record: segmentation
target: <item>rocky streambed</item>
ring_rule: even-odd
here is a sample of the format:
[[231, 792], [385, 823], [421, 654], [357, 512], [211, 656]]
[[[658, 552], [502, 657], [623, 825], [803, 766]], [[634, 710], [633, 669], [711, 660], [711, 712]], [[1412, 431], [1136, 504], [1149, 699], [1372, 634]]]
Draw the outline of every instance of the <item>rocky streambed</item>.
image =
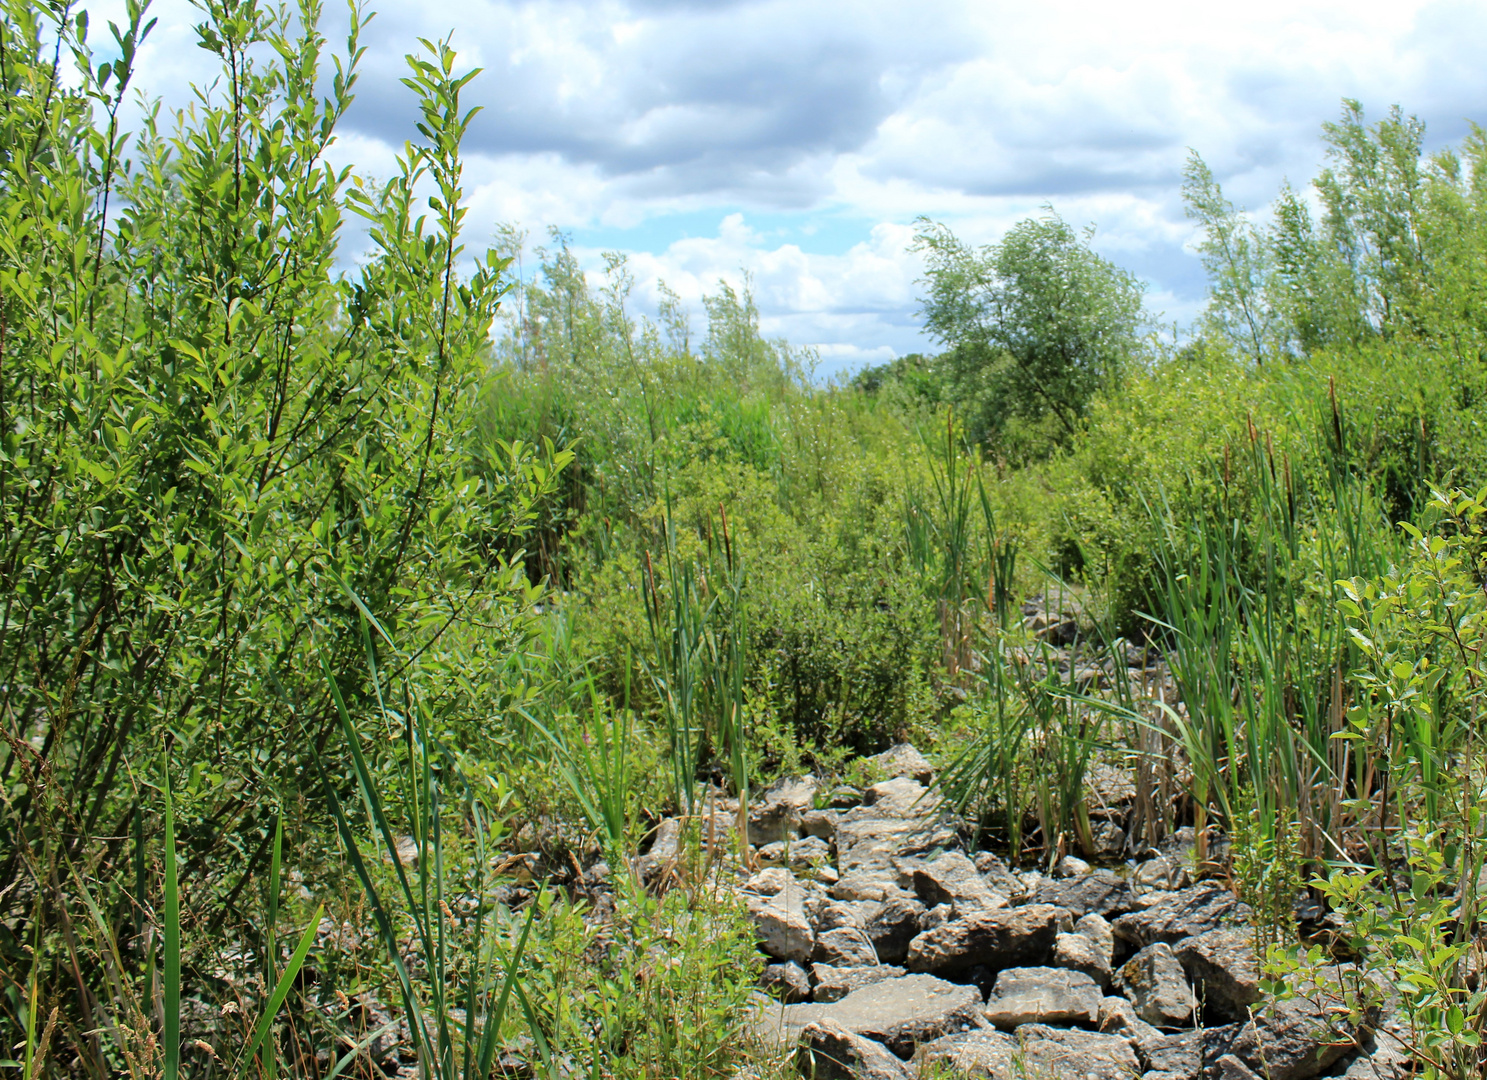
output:
[[[1319, 1076], [1346, 1076], [1350, 1080], [1398, 1080], [1411, 1070], [1395, 1022], [1378, 1009], [1356, 1023], [1323, 991], [1263, 1007], [1249, 911], [1222, 882], [1188, 883], [1181, 841], [1121, 874], [1066, 857], [1053, 875], [1013, 871], [992, 853], [965, 851], [960, 832], [932, 792], [930, 766], [909, 746], [881, 754], [878, 765], [888, 778], [821, 810], [812, 778], [781, 781], [760, 795], [750, 807], [750, 838], [757, 870], [734, 885], [769, 959], [752, 1023], [758, 1036], [794, 1054], [805, 1076], [875, 1078], [964, 1075], [1009, 1080], [1199, 1080], [1307, 1080]], [[665, 874], [678, 849], [681, 823], [664, 822], [638, 868], [650, 880]], [[735, 816], [721, 806], [703, 832], [718, 845], [733, 827]]]

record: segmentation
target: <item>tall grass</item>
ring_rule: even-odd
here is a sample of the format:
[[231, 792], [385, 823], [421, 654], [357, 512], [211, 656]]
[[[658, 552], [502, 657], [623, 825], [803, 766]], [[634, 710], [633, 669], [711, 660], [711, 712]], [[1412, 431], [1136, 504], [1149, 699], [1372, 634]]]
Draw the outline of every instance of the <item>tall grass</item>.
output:
[[1227, 827], [1253, 816], [1263, 842], [1274, 842], [1276, 826], [1298, 829], [1301, 855], [1309, 861], [1333, 857], [1343, 850], [1342, 830], [1356, 821], [1344, 805], [1358, 780], [1349, 746], [1334, 737], [1344, 729], [1350, 696], [1346, 678], [1359, 657], [1336, 604], [1338, 580], [1380, 573], [1403, 554], [1400, 539], [1368, 481], [1346, 468], [1342, 421], [1333, 399], [1315, 417], [1325, 438], [1298, 449], [1323, 465], [1321, 480], [1306, 488], [1297, 483], [1287, 454], [1277, 454], [1269, 437], [1250, 426], [1242, 456], [1226, 455], [1219, 478], [1220, 502], [1208, 512], [1179, 516], [1162, 493], [1148, 503], [1157, 549], [1159, 610], [1149, 617], [1166, 649], [1180, 700], [1169, 725], [1192, 770], [1191, 794], [1201, 859], [1210, 811]]
[[[486, 794], [465, 780], [459, 757], [436, 738], [431, 710], [407, 681], [398, 687], [380, 673], [372, 631], [409, 667], [385, 629], [363, 612], [362, 629], [368, 665], [377, 695], [378, 719], [386, 731], [401, 731], [403, 741], [397, 791], [403, 810], [402, 830], [398, 829], [380, 791], [379, 777], [364, 755], [359, 734], [335, 676], [327, 663], [325, 671], [355, 779], [366, 809], [368, 828], [379, 838], [392, 862], [398, 907], [390, 905], [364, 857], [325, 760], [318, 760], [325, 790], [345, 851], [366, 897], [401, 994], [404, 1013], [424, 1075], [436, 1080], [484, 1078], [491, 1074], [507, 1009], [514, 996], [526, 1014], [543, 1059], [551, 1057], [518, 976], [522, 957], [539, 905], [533, 903], [518, 939], [503, 960], [501, 944], [489, 933], [495, 907], [488, 897], [490, 854], [486, 841], [498, 825], [486, 806]], [[467, 880], [454, 878], [444, 831], [450, 792], [463, 814], [473, 848], [468, 861], [474, 872]], [[404, 866], [399, 835], [410, 836], [413, 849], [412, 866]], [[401, 923], [412, 924], [411, 957], [403, 945]], [[402, 707], [394, 709], [383, 695], [398, 690]], [[416, 980], [409, 970], [414, 956], [421, 974]], [[468, 904], [457, 917], [451, 904]]]
[[947, 410], [942, 438], [932, 439], [923, 430], [919, 434], [930, 479], [929, 490], [911, 483], [905, 485], [903, 531], [906, 558], [936, 603], [941, 632], [943, 667], [952, 678], [973, 665], [980, 620], [988, 611], [1003, 628], [1011, 617], [1018, 549], [1015, 541], [999, 529], [977, 453], [965, 449], [952, 411]]
[[678, 808], [686, 815], [699, 814], [698, 771], [714, 753], [726, 761], [739, 804], [739, 839], [747, 844], [748, 771], [746, 753], [744, 678], [747, 638], [744, 565], [734, 546], [723, 506], [719, 506], [718, 531], [708, 527], [704, 556], [679, 552], [674, 521], [668, 512], [664, 527], [662, 577], [658, 583], [655, 562], [647, 551], [645, 563], [646, 618], [653, 652], [643, 665], [659, 703], [668, 738], [671, 781]]

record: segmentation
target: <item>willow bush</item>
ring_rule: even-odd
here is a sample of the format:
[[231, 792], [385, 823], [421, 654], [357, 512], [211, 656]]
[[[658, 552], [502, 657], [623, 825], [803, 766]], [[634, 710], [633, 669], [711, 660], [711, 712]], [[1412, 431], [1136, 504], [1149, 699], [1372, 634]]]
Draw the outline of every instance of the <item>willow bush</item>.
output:
[[[281, 820], [305, 880], [315, 878], [314, 844], [331, 845], [314, 758], [323, 755], [350, 796], [327, 668], [354, 719], [378, 715], [358, 623], [369, 615], [405, 648], [395, 679], [433, 702], [455, 749], [483, 728], [485, 688], [526, 623], [535, 590], [520, 571], [521, 536], [566, 456], [520, 444], [471, 445], [468, 434], [506, 263], [462, 246], [460, 141], [471, 119], [449, 47], [427, 43], [405, 81], [420, 102], [419, 142], [407, 144], [392, 180], [378, 185], [328, 163], [327, 151], [353, 96], [365, 16], [353, 6], [344, 53], [327, 52], [318, 0], [283, 9], [245, 0], [206, 0], [199, 44], [221, 61], [220, 77], [174, 116], [150, 107], [132, 132], [121, 121], [139, 47], [153, 24], [135, 0], [99, 63], [85, 12], [10, 0], [0, 14], [0, 588], [4, 606], [0, 666], [0, 1036], [7, 1048], [50, 1034], [51, 1062], [99, 1076], [118, 1072], [149, 1038], [126, 1020], [155, 959], [164, 755], [174, 790], [181, 904], [189, 915], [185, 983], [193, 982], [190, 926], [257, 942], [249, 914]], [[338, 269], [348, 215], [365, 223], [369, 245], [350, 274]], [[369, 744], [390, 753], [389, 732], [365, 730]]]

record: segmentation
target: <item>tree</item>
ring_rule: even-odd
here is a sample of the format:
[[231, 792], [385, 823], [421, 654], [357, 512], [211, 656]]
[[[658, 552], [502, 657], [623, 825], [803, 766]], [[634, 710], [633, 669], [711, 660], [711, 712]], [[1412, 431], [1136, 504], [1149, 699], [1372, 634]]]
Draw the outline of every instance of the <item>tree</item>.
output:
[[1050, 209], [1043, 217], [1026, 219], [1012, 228], [999, 243], [975, 249], [959, 240], [947, 226], [921, 217], [913, 248], [925, 255], [927, 292], [921, 311], [928, 333], [948, 348], [944, 361], [951, 397], [964, 411], [972, 438], [993, 438], [1013, 419], [1036, 424], [1052, 420], [1058, 440], [1075, 434], [1093, 394], [1116, 378], [1123, 363], [1138, 349], [1145, 316], [1142, 300], [1144, 287], [1133, 275], [1091, 251], [1092, 228], [1077, 232]]
[[1191, 151], [1183, 173], [1182, 193], [1188, 217], [1201, 223], [1205, 234], [1197, 249], [1210, 281], [1210, 298], [1204, 321], [1211, 332], [1228, 341], [1258, 364], [1279, 348], [1278, 333], [1281, 321], [1267, 294], [1273, 272], [1271, 249], [1264, 234], [1225, 197], [1211, 170], [1196, 151]]

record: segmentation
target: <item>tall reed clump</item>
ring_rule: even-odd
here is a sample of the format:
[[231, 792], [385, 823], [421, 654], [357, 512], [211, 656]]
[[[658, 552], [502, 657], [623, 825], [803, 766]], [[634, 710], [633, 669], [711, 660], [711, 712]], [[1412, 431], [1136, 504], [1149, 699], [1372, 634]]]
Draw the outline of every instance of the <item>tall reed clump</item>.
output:
[[1189, 790], [1200, 861], [1205, 858], [1210, 814], [1230, 830], [1255, 824], [1257, 844], [1295, 843], [1301, 860], [1314, 863], [1341, 853], [1357, 814], [1345, 804], [1358, 762], [1336, 733], [1343, 730], [1349, 698], [1346, 676], [1356, 659], [1356, 646], [1336, 608], [1337, 580], [1360, 573], [1379, 574], [1401, 552], [1396, 534], [1368, 481], [1348, 467], [1343, 419], [1333, 396], [1314, 413], [1318, 438], [1293, 446], [1298, 458], [1321, 466], [1306, 483], [1294, 473], [1289, 453], [1277, 453], [1270, 437], [1250, 425], [1242, 454], [1225, 453], [1218, 477], [1219, 504], [1177, 511], [1161, 492], [1148, 505], [1157, 542], [1158, 611], [1150, 617], [1166, 652], [1180, 701], [1154, 721], [1163, 738], [1178, 746], [1191, 769]]
[[748, 803], [744, 686], [747, 639], [744, 568], [729, 532], [726, 513], [720, 505], [717, 532], [707, 528], [705, 555], [679, 552], [674, 521], [666, 515], [660, 583], [652, 556], [646, 553], [644, 590], [652, 654], [642, 663], [659, 704], [669, 743], [671, 781], [678, 810], [691, 817], [703, 812], [698, 789], [698, 771], [716, 756], [725, 761], [739, 803], [737, 828], [741, 850], [746, 850]]
[[984, 626], [981, 647], [975, 654], [975, 682], [962, 713], [971, 726], [971, 739], [947, 765], [938, 784], [950, 804], [971, 814], [981, 828], [990, 826], [1017, 861], [1030, 848], [1027, 822], [1036, 822], [1038, 859], [1050, 867], [1063, 856], [1076, 850], [1089, 857], [1096, 853], [1084, 782], [1097, 752], [1111, 749], [1107, 729], [1119, 710], [1081, 684], [1076, 664], [1063, 665], [1048, 644], [1035, 641], [1018, 627]]
[[[325, 675], [370, 831], [391, 858], [395, 880], [393, 906], [371, 872], [331, 774], [336, 761], [316, 761], [343, 847], [367, 900], [400, 993], [406, 1022], [424, 1075], [437, 1080], [488, 1078], [503, 1042], [503, 1021], [513, 1001], [525, 1012], [540, 1055], [550, 1064], [551, 1055], [519, 977], [522, 957], [539, 905], [532, 903], [515, 944], [498, 939], [489, 868], [503, 828], [500, 801], [465, 777], [458, 755], [436, 735], [441, 725], [409, 674], [415, 660], [400, 651], [380, 623], [362, 617], [362, 632], [378, 710], [376, 727], [401, 742], [399, 758], [390, 768], [374, 769], [363, 752], [360, 734], [334, 673], [327, 664]], [[445, 829], [452, 810], [459, 818], [464, 867], [455, 868]], [[382, 674], [371, 630], [375, 629], [403, 678], [396, 681]], [[385, 796], [390, 794], [403, 812], [399, 822]]]
[[942, 440], [920, 433], [931, 484], [927, 491], [910, 483], [905, 490], [903, 534], [907, 559], [936, 605], [941, 630], [943, 667], [953, 680], [962, 670], [974, 669], [973, 655], [982, 619], [989, 613], [999, 626], [1007, 627], [1015, 594], [1015, 577], [1018, 549], [1016, 540], [999, 528], [982, 470], [974, 452], [966, 452], [952, 410], [947, 410]]

